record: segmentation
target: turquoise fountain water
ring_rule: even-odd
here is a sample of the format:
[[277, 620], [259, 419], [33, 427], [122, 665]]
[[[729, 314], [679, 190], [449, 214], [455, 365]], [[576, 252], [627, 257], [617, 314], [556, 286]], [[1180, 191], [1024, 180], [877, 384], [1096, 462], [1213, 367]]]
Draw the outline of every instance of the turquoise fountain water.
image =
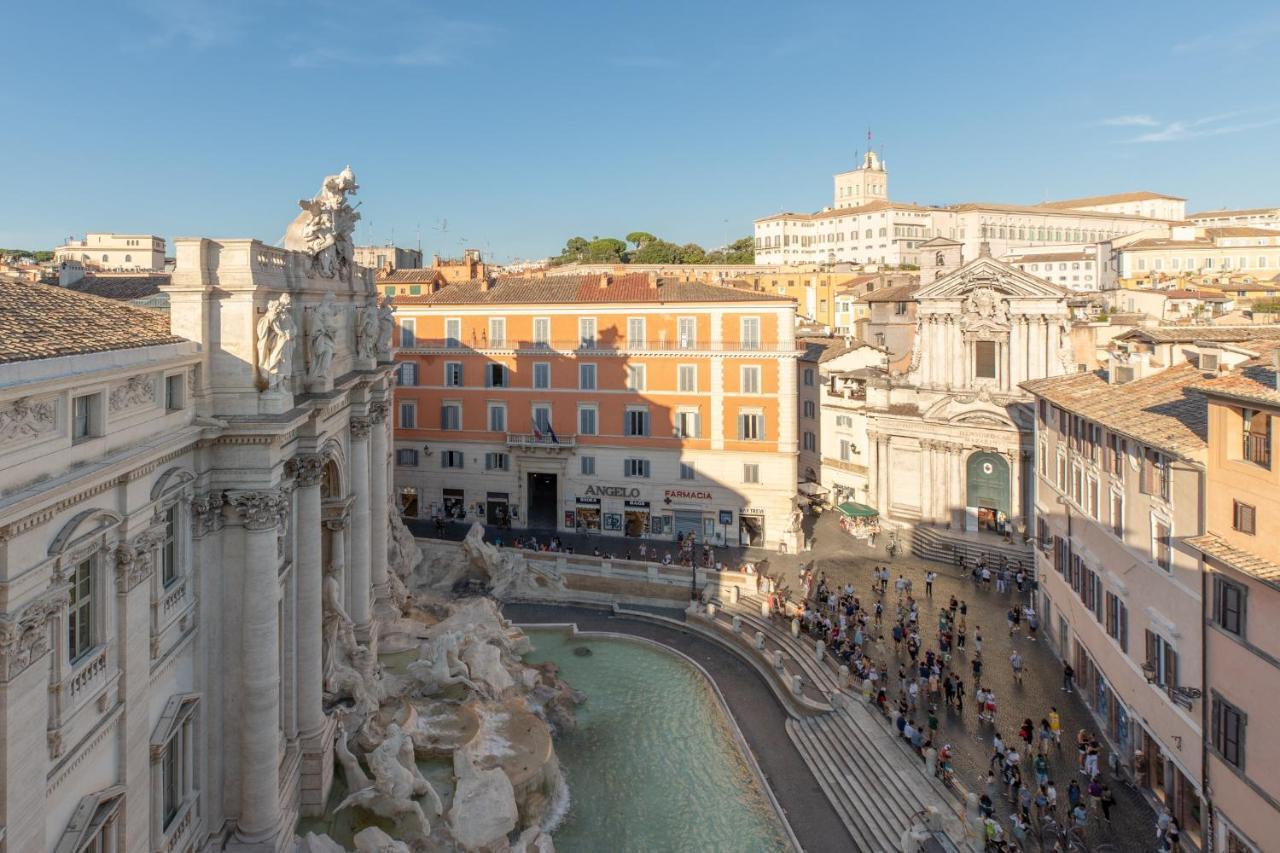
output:
[[[577, 710], [578, 730], [558, 736], [555, 745], [572, 796], [568, 815], [552, 836], [559, 853], [596, 853], [600, 851], [774, 851], [785, 849], [783, 828], [739, 750], [728, 720], [705, 677], [682, 657], [645, 644], [620, 639], [573, 637], [561, 629], [528, 629], [535, 648], [526, 662], [556, 662], [568, 683], [589, 697]], [[580, 647], [591, 650], [587, 657], [574, 654]]]

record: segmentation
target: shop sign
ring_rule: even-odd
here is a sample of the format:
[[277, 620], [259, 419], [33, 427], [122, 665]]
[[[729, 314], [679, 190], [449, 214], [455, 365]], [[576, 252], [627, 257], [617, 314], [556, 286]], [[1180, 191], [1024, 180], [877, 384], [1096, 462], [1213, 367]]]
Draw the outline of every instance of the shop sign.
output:
[[719, 510], [719, 524], [726, 526], [731, 524], [733, 515], [732, 510]]
[[674, 489], [666, 489], [664, 493], [665, 500], [701, 500], [710, 501], [714, 499], [711, 492], [702, 490]]
[[765, 513], [764, 509], [748, 508], [744, 508], [739, 511], [739, 515], [750, 516], [763, 517]]
[[600, 498], [590, 498], [576, 497], [576, 503], [580, 505], [596, 506], [600, 505]]
[[628, 500], [625, 503], [625, 507], [637, 509], [649, 509], [650, 505], [648, 501]]
[[588, 485], [584, 491], [584, 495], [596, 497], [627, 498], [638, 498], [641, 490], [637, 487], [632, 487], [605, 485]]

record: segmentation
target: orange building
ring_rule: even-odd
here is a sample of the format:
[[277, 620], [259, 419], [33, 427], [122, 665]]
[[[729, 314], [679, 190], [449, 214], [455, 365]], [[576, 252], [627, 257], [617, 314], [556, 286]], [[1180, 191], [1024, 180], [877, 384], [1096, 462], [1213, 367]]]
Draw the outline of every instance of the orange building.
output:
[[1207, 398], [1208, 450], [1206, 469], [1206, 533], [1188, 541], [1204, 555], [1206, 788], [1213, 803], [1213, 850], [1260, 851], [1274, 848], [1280, 832], [1280, 733], [1269, 718], [1280, 690], [1280, 535], [1280, 360], [1274, 342], [1250, 342], [1214, 358], [1215, 368], [1225, 358], [1239, 359], [1241, 347], [1259, 355], [1193, 387]]
[[655, 274], [483, 278], [397, 299], [399, 334], [395, 476], [403, 510], [412, 517], [446, 516], [533, 529], [581, 530], [615, 536], [667, 540], [694, 533], [700, 541], [791, 547], [797, 476], [795, 303], [787, 298], [700, 283], [660, 280]]

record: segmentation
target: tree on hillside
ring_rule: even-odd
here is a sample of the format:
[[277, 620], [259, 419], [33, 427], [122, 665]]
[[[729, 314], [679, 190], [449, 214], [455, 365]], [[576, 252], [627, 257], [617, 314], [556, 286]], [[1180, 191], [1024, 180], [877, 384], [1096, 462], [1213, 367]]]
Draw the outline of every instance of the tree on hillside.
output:
[[626, 240], [634, 245], [638, 249], [649, 243], [653, 242], [658, 239], [653, 235], [647, 232], [641, 231], [634, 231], [626, 235]]
[[751, 264], [755, 263], [754, 252], [754, 239], [750, 237], [745, 237], [731, 243], [726, 249], [720, 249], [707, 253], [704, 262], [710, 264]]
[[646, 243], [631, 254], [629, 259], [631, 263], [648, 264], [671, 264], [680, 262], [682, 248], [666, 240], [656, 239]]
[[700, 264], [706, 262], [706, 252], [702, 247], [694, 243], [687, 243], [679, 249], [679, 262], [685, 264]]
[[589, 263], [611, 263], [624, 261], [627, 250], [627, 245], [624, 241], [609, 237], [596, 237], [587, 245], [585, 261]]

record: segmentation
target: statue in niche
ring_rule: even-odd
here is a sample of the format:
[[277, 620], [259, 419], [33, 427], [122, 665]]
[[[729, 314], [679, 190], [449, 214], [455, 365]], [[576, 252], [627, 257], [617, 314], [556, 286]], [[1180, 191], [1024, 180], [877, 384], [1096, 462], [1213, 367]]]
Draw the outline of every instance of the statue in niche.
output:
[[378, 311], [378, 332], [376, 350], [376, 354], [379, 361], [390, 361], [395, 308], [392, 298], [388, 296], [383, 299]]
[[340, 326], [340, 313], [333, 293], [327, 293], [319, 304], [311, 310], [307, 329], [310, 363], [308, 376], [311, 382], [321, 382], [329, 376], [336, 347], [337, 336]]
[[314, 271], [323, 277], [349, 280], [354, 266], [354, 246], [352, 236], [360, 215], [348, 201], [348, 196], [356, 194], [359, 188], [351, 168], [347, 166], [341, 173], [325, 177], [320, 192], [312, 198], [298, 201], [302, 211], [289, 226], [284, 237], [284, 248], [304, 252], [311, 257]]
[[259, 319], [256, 330], [257, 363], [260, 374], [259, 390], [276, 391], [293, 373], [293, 354], [297, 332], [297, 326], [292, 316], [292, 298], [287, 292], [269, 303], [265, 315]]
[[375, 300], [371, 298], [359, 311], [356, 329], [356, 337], [357, 353], [360, 359], [376, 360], [379, 341], [380, 312]]

